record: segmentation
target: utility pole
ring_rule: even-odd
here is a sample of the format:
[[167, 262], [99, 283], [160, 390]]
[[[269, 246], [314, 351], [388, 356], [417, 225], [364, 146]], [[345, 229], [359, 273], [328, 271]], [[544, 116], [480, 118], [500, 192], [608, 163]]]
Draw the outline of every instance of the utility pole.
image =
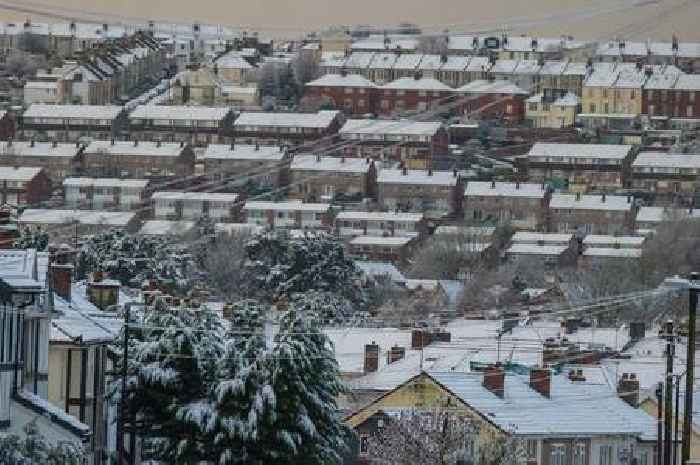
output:
[[673, 388], [673, 361], [675, 349], [675, 341], [673, 333], [673, 322], [669, 320], [665, 325], [666, 347], [666, 365], [664, 409], [664, 450], [663, 455], [664, 461], [664, 465], [671, 465], [672, 449]]
[[[117, 435], [117, 442], [116, 442], [118, 458], [118, 465], [125, 463], [125, 431], [127, 376], [128, 374], [128, 354], [129, 334], [130, 312], [130, 304], [125, 305], [123, 352], [123, 357], [121, 375], [121, 388], [119, 408], [118, 412]], [[133, 450], [130, 452], [133, 454]]]
[[657, 457], [656, 464], [662, 464], [663, 454], [662, 442], [663, 430], [663, 414], [662, 410], [663, 402], [663, 383], [659, 382], [655, 391], [657, 402], [657, 440], [656, 449]]
[[688, 319], [687, 356], [686, 379], [683, 431], [682, 456], [682, 465], [686, 465], [690, 458], [690, 445], [693, 416], [692, 412], [693, 408], [694, 376], [695, 354], [696, 319], [698, 296], [700, 293], [700, 273], [694, 272], [689, 275], [689, 310]]
[[680, 406], [679, 402], [680, 398], [680, 387], [681, 379], [683, 375], [676, 375], [675, 388], [675, 417], [674, 422], [675, 426], [674, 433], [673, 460], [673, 465], [678, 465], [678, 454], [679, 432], [679, 416]]

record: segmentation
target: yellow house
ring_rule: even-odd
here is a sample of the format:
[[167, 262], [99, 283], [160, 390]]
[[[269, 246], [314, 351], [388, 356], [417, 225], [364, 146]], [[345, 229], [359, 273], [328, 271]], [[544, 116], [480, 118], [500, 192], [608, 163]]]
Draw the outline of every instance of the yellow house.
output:
[[[364, 437], [373, 434], [371, 419], [382, 412], [395, 412], [404, 409], [433, 411], [447, 408], [474, 421], [480, 432], [474, 446], [476, 451], [482, 445], [511, 434], [521, 440], [528, 465], [556, 465], [561, 464], [616, 465], [621, 463], [624, 455], [631, 456], [648, 465], [653, 462], [656, 433], [655, 419], [640, 409], [636, 409], [623, 400], [606, 384], [587, 382], [584, 375], [571, 376], [554, 375], [547, 369], [532, 368], [528, 374], [506, 373], [501, 367], [493, 366], [482, 372], [422, 372], [346, 417], [346, 423], [356, 431], [362, 446]], [[360, 447], [357, 463], [371, 463], [371, 457]]]
[[564, 128], [573, 126], [575, 121], [579, 102], [578, 98], [575, 94], [569, 93], [567, 95], [553, 100], [542, 94], [538, 94], [529, 98], [526, 102], [526, 110], [525, 119], [529, 121], [533, 128]]
[[[697, 424], [697, 418], [694, 422], [693, 429], [691, 435], [691, 441], [690, 460], [692, 463], [696, 463], [700, 462], [700, 429]], [[658, 406], [657, 399], [652, 395], [650, 395], [640, 401], [639, 407], [650, 415], [656, 417], [658, 413]], [[679, 423], [679, 438], [682, 438], [683, 424], [682, 418], [683, 414], [681, 411], [680, 416], [681, 420]], [[700, 405], [696, 402], [700, 402], [700, 396], [694, 395], [694, 405]], [[681, 404], [683, 401], [681, 398]], [[694, 413], [695, 418], [696, 413]]]

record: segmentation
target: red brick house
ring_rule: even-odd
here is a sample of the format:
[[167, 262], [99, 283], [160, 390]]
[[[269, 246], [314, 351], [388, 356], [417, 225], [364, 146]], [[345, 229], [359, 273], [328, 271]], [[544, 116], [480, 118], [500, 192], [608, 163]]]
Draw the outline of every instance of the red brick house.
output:
[[379, 115], [386, 116], [400, 114], [407, 112], [422, 112], [450, 102], [449, 98], [453, 96], [453, 89], [437, 80], [430, 78], [422, 78], [419, 72], [413, 78], [407, 77], [398, 79], [380, 88], [379, 102], [376, 110]]
[[483, 119], [502, 119], [510, 123], [516, 124], [522, 122], [525, 117], [525, 102], [530, 94], [514, 84], [504, 80], [489, 81], [485, 80], [477, 80], [459, 88], [455, 91], [463, 97], [460, 106], [463, 114]]
[[348, 74], [343, 72], [339, 74], [328, 74], [306, 84], [305, 94], [304, 98], [321, 105], [329, 105], [334, 109], [341, 110], [348, 115], [361, 115], [375, 112], [375, 107], [377, 91], [377, 86], [359, 74]]
[[4, 205], [21, 206], [26, 206], [35, 205], [40, 202], [49, 198], [52, 191], [51, 186], [51, 182], [44, 169], [37, 167], [0, 167], [0, 203]]
[[429, 121], [401, 121], [383, 120], [353, 119], [347, 121], [339, 132], [341, 140], [351, 142], [353, 145], [346, 145], [343, 150], [346, 156], [365, 158], [369, 157], [375, 160], [402, 162], [408, 167], [414, 169], [426, 169], [430, 166], [433, 159], [446, 155], [448, 151], [448, 134], [442, 123]]
[[646, 115], [653, 120], [662, 117], [677, 120], [675, 125], [683, 125], [687, 123], [694, 127], [700, 123], [700, 75], [691, 75], [684, 74], [676, 76], [653, 76], [649, 78], [642, 94], [642, 114]]

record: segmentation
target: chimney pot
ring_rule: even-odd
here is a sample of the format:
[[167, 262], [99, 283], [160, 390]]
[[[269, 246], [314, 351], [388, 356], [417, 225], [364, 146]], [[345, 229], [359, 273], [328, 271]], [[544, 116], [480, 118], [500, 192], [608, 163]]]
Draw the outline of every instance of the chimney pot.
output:
[[625, 373], [618, 383], [617, 390], [618, 396], [632, 407], [637, 408], [639, 404], [639, 394], [640, 384], [635, 373]]
[[54, 292], [69, 303], [71, 302], [71, 294], [73, 266], [68, 264], [54, 264], [51, 265], [51, 279]]
[[493, 181], [491, 183], [491, 189], [495, 189], [496, 187], [496, 183], [497, 182]]

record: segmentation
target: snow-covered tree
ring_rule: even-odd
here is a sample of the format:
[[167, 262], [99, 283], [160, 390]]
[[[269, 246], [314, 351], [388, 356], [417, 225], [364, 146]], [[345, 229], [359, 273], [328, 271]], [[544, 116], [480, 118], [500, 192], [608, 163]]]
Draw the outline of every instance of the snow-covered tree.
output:
[[398, 413], [389, 415], [379, 412], [377, 417], [378, 427], [376, 432], [367, 438], [367, 452], [373, 463], [379, 465], [422, 465], [426, 464], [447, 465], [520, 465], [525, 457], [522, 442], [511, 434], [504, 434], [487, 442], [480, 433], [480, 427], [470, 419], [449, 408], [430, 410], [405, 410]]
[[222, 323], [217, 316], [205, 309], [197, 312], [191, 310], [171, 309], [160, 301], [153, 309], [144, 314], [130, 349], [129, 370], [130, 374], [127, 407], [130, 418], [137, 418], [138, 433], [144, 438], [144, 452], [148, 455], [171, 464], [189, 464], [206, 459], [211, 452], [203, 433], [197, 425], [207, 422], [203, 418], [211, 414], [213, 410], [207, 401], [209, 388], [217, 379], [216, 366], [223, 352], [222, 342], [224, 332]]
[[49, 243], [49, 237], [47, 233], [39, 228], [33, 232], [30, 228], [26, 227], [22, 232], [19, 238], [15, 242], [14, 247], [20, 249], [35, 249], [39, 251], [46, 251]]
[[361, 274], [352, 261], [346, 257], [341, 243], [333, 236], [323, 233], [316, 233], [293, 238], [279, 232], [270, 232], [258, 236], [250, 241], [246, 247], [247, 257], [246, 270], [248, 278], [245, 293], [248, 297], [268, 302], [275, 302], [291, 298], [298, 293], [303, 293], [313, 290], [332, 293], [348, 300], [360, 310], [366, 305], [366, 296], [359, 285]]
[[84, 451], [80, 445], [66, 442], [51, 444], [39, 431], [34, 421], [24, 426], [24, 437], [13, 435], [0, 435], [0, 463], [4, 465], [79, 465], [83, 463], [85, 458]]
[[278, 454], [277, 464], [316, 464], [330, 465], [342, 462], [342, 458], [347, 451], [351, 433], [339, 416], [336, 400], [344, 390], [330, 340], [320, 329], [318, 318], [312, 313], [307, 313], [290, 305], [290, 310], [283, 315], [280, 322], [280, 329], [271, 352], [271, 382], [276, 399], [276, 417], [275, 428], [269, 431], [263, 444]]

